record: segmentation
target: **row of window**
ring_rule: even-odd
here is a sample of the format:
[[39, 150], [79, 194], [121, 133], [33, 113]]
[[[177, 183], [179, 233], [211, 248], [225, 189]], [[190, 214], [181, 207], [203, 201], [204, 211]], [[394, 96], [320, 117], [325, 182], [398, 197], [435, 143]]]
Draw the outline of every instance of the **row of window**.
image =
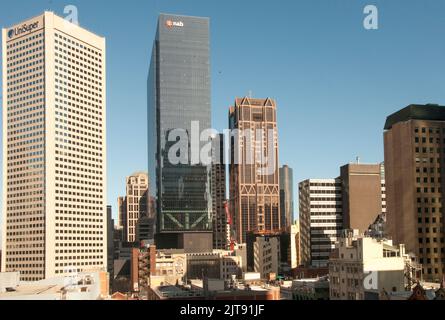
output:
[[[85, 55], [100, 62], [101, 62], [101, 59], [102, 55], [99, 51], [92, 49], [88, 46], [82, 44], [64, 36], [63, 35], [56, 32], [55, 37], [75, 46], [90, 53], [95, 55], [95, 56], [85, 53]], [[82, 52], [84, 51], [79, 51], [79, 49], [74, 48], [70, 48], [77, 52]]]
[[22, 48], [16, 48], [17, 47], [23, 44], [25, 44], [36, 39], [43, 38], [44, 34], [42, 31], [41, 33], [37, 33], [17, 41], [13, 41], [13, 42], [7, 44], [7, 48], [8, 50], [14, 48], [15, 48], [17, 49], [10, 50], [10, 53], [14, 53], [15, 52], [24, 49]]
[[[44, 98], [38, 98], [38, 99], [26, 101], [20, 104], [16, 104], [16, 105], [8, 103], [8, 115], [14, 116], [15, 115], [33, 111], [44, 107], [43, 102], [44, 104]], [[26, 106], [30, 106], [29, 108], [23, 109], [22, 108]], [[18, 110], [14, 112], [9, 112], [14, 110]]]
[[427, 237], [428, 238], [418, 238], [418, 243], [420, 244], [427, 243], [425, 244], [434, 243], [439, 243], [439, 241], [440, 239], [440, 243], [445, 243], [445, 239], [443, 237], [439, 239], [438, 238], [436, 237], [431, 238]]
[[[13, 60], [16, 58], [24, 56], [25, 58], [18, 60], [16, 60], [6, 65], [9, 68], [16, 65], [18, 65], [41, 57], [43, 58], [44, 54], [39, 49], [35, 48], [34, 49], [23, 52], [16, 56], [8, 58], [8, 60]], [[9, 85], [11, 83], [8, 83], [8, 87]], [[43, 63], [43, 59], [41, 60]]]
[[[38, 68], [43, 68], [43, 66], [44, 59], [41, 59], [30, 62], [26, 63], [27, 64], [20, 65], [16, 67], [7, 69], [7, 74], [12, 74], [20, 71], [25, 69], [28, 70], [32, 67], [38, 64], [43, 64]], [[11, 77], [7, 79], [10, 79], [16, 78], [17, 74], [14, 76], [11, 75]]]
[[[45, 94], [43, 92], [39, 92], [37, 93], [29, 94], [29, 95], [15, 99], [12, 99], [7, 101], [8, 105], [13, 104], [24, 101], [27, 101], [36, 98], [41, 97]], [[42, 99], [41, 101], [43, 101], [43, 99], [44, 98], [39, 98]]]

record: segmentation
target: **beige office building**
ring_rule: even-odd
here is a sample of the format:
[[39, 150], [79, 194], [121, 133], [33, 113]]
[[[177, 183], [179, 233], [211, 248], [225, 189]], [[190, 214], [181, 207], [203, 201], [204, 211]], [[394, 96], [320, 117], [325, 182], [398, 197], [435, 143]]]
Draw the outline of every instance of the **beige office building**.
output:
[[147, 173], [137, 172], [126, 178], [126, 197], [118, 197], [118, 208], [119, 212], [118, 217], [118, 226], [123, 228], [123, 240], [127, 242], [135, 242], [137, 237], [137, 228], [139, 219], [148, 217], [148, 191], [149, 185]]
[[277, 275], [279, 270], [280, 252], [280, 239], [277, 237], [266, 237], [258, 236], [255, 241], [253, 245], [254, 266], [254, 272], [260, 273], [262, 279], [267, 279], [270, 274], [274, 274]]
[[384, 290], [396, 292], [405, 291], [405, 272], [411, 268], [405, 270], [406, 266], [411, 266], [413, 262], [408, 254], [405, 253], [405, 246], [402, 244], [394, 246], [391, 240], [379, 240], [368, 237], [360, 236], [358, 230], [354, 230], [349, 233], [342, 236], [336, 244], [336, 249], [331, 255], [329, 262], [330, 292], [330, 300], [365, 300], [365, 291], [370, 290], [374, 290], [380, 292]]
[[106, 156], [106, 108], [105, 39], [96, 35], [49, 12], [2, 30], [3, 72], [3, 158], [2, 271], [20, 271], [22, 280], [30, 281], [66, 275], [76, 271], [99, 269], [106, 270], [107, 260]]
[[252, 231], [279, 231], [281, 227], [280, 204], [279, 166], [278, 157], [278, 138], [276, 104], [273, 99], [257, 99], [245, 97], [246, 98], [236, 98], [234, 106], [229, 109], [229, 126], [231, 130], [238, 130], [239, 134], [234, 134], [231, 142], [230, 185], [231, 212], [234, 216], [235, 231], [238, 243], [245, 242], [247, 232]]

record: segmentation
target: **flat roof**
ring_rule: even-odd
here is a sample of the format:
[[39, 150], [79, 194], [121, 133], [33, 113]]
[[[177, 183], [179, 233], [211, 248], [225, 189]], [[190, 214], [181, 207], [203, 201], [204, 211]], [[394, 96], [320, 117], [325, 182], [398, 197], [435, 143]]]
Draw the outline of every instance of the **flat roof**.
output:
[[210, 18], [209, 17], [197, 16], [187, 15], [179, 14], [169, 13], [161, 12], [160, 11], [159, 16], [166, 16], [179, 17], [190, 18], [203, 19], [210, 20]]
[[384, 130], [390, 130], [395, 123], [411, 120], [422, 120], [441, 121], [445, 121], [445, 106], [441, 106], [436, 104], [429, 104], [423, 105], [415, 104], [411, 104], [387, 117], [385, 125]]
[[19, 296], [28, 296], [39, 295], [56, 294], [61, 292], [64, 286], [58, 285], [18, 285], [20, 286], [13, 288], [16, 290], [8, 292], [0, 293], [0, 298]]

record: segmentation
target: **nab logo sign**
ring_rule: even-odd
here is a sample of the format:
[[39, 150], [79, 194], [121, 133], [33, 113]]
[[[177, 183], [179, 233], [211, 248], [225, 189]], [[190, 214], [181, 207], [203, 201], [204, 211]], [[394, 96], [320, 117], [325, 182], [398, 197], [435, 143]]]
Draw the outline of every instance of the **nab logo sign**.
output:
[[14, 30], [12, 29], [8, 31], [8, 37], [11, 38], [14, 36]]
[[170, 29], [174, 27], [184, 27], [184, 23], [181, 21], [177, 21], [167, 20], [165, 23], [166, 27]]

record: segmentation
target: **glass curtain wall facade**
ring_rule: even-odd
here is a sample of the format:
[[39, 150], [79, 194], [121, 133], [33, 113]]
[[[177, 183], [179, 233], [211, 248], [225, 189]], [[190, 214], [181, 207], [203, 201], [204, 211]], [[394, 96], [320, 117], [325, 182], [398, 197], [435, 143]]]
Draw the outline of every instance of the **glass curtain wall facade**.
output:
[[[192, 138], [199, 139], [200, 132], [211, 127], [210, 91], [209, 18], [190, 17], [162, 14], [159, 16], [156, 36], [153, 46], [148, 82], [148, 137], [149, 173], [152, 196], [156, 198], [157, 218], [157, 233], [179, 234], [193, 232], [208, 232], [212, 231], [210, 184], [210, 171], [208, 166], [192, 163], [190, 148], [192, 144]], [[179, 155], [186, 163], [173, 164], [168, 156], [170, 149], [176, 145], [178, 131], [189, 138], [186, 144], [188, 151]], [[199, 125], [199, 131], [192, 137], [192, 122]], [[200, 148], [204, 143], [199, 143]]]

